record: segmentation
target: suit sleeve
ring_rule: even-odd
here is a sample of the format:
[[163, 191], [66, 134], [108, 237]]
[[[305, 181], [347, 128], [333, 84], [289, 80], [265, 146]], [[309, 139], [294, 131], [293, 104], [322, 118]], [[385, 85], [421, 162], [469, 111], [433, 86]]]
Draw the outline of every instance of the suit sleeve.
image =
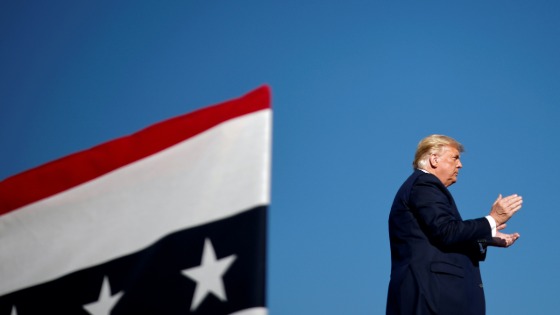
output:
[[431, 242], [444, 248], [461, 248], [470, 252], [474, 252], [479, 246], [479, 240], [491, 239], [491, 228], [486, 218], [484, 217], [472, 220], [462, 220], [462, 219], [450, 195], [436, 177], [428, 175], [426, 176], [421, 176], [413, 186], [410, 197], [410, 205], [412, 210]]

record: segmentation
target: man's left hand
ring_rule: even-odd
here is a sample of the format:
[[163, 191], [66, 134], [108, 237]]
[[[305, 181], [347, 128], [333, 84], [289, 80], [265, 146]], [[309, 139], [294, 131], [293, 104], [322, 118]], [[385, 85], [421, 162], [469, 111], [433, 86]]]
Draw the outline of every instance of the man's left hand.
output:
[[519, 233], [506, 234], [498, 231], [497, 230], [495, 238], [494, 236], [492, 240], [489, 245], [491, 246], [502, 247], [506, 247], [506, 248], [514, 244], [516, 240], [520, 237]]

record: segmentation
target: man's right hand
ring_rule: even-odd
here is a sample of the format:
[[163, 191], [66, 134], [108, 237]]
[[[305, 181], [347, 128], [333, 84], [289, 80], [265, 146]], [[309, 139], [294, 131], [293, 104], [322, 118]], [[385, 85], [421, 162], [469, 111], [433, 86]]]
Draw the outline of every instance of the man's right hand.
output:
[[502, 198], [502, 195], [500, 194], [492, 206], [490, 214], [494, 219], [498, 226], [502, 224], [507, 222], [522, 206], [522, 197], [515, 194]]

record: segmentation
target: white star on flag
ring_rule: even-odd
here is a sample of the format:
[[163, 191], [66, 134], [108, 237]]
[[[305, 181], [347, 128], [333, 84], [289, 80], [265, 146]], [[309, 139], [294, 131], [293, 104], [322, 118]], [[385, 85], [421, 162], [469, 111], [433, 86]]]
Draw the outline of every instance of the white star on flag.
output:
[[104, 277], [101, 289], [99, 296], [98, 301], [83, 305], [83, 308], [87, 310], [90, 314], [95, 315], [109, 315], [111, 311], [114, 306], [118, 301], [123, 293], [124, 292], [120, 292], [112, 296], [110, 294], [110, 286], [109, 282], [108, 277]]
[[200, 266], [182, 270], [182, 274], [190, 278], [196, 282], [196, 287], [190, 310], [192, 311], [196, 309], [209, 293], [212, 293], [222, 301], [227, 301], [227, 300], [222, 277], [227, 271], [236, 258], [235, 254], [218, 260], [217, 261], [215, 252], [211, 242], [209, 239], [205, 239], [205, 241], [202, 256], [202, 261]]
[[17, 310], [15, 306], [13, 306], [11, 313], [11, 315], [18, 315]]

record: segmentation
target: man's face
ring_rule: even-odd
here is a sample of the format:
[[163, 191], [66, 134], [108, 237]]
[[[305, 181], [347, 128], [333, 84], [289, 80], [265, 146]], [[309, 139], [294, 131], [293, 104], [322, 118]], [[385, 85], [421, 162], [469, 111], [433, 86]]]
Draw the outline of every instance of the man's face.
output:
[[444, 147], [441, 153], [437, 154], [433, 157], [435, 162], [435, 169], [434, 173], [442, 182], [446, 187], [448, 187], [456, 182], [459, 170], [462, 166], [460, 159], [460, 153], [457, 148], [451, 147]]

